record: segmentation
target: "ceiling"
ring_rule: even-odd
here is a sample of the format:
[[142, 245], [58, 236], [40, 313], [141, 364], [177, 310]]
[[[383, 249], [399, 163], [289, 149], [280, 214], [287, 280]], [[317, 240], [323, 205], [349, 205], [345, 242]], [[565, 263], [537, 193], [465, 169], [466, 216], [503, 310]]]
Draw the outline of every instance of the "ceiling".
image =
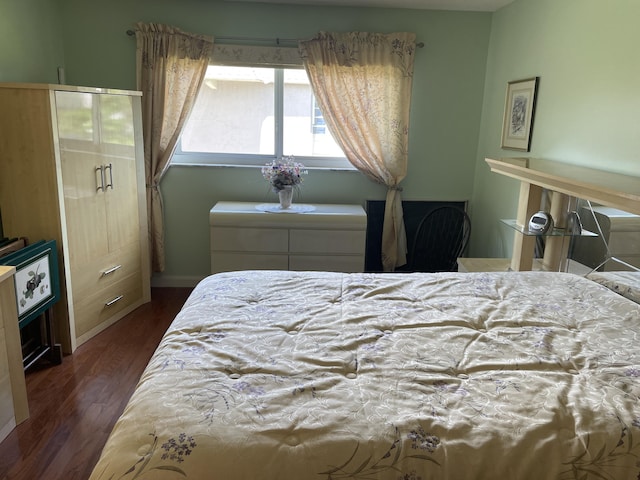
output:
[[511, 3], [514, 0], [224, 0], [230, 2], [246, 2], [263, 3], [332, 6], [380, 7], [393, 8], [425, 9], [438, 10], [481, 11], [486, 11], [490, 12], [495, 11], [504, 6]]

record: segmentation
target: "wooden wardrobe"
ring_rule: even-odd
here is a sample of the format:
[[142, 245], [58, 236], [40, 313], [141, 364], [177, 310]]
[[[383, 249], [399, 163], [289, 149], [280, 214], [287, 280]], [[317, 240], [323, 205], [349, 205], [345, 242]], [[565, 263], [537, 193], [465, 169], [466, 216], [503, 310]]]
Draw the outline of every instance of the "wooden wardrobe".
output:
[[140, 92], [43, 84], [0, 84], [0, 208], [6, 237], [27, 237], [29, 242], [54, 239], [58, 242], [61, 278], [61, 300], [54, 308], [56, 339], [67, 353], [150, 299], [150, 279], [146, 201], [144, 186]]

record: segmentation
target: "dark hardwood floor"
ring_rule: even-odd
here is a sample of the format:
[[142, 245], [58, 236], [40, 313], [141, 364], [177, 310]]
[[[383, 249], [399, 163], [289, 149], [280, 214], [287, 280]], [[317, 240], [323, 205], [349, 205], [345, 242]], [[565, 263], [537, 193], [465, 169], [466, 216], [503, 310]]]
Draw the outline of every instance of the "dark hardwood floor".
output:
[[113, 425], [122, 412], [135, 387], [142, 372], [162, 336], [191, 291], [183, 288], [152, 288], [152, 300], [79, 347], [73, 355], [65, 356], [61, 365], [35, 367], [26, 374], [30, 418], [17, 427], [0, 445], [0, 479], [49, 480], [87, 480]]

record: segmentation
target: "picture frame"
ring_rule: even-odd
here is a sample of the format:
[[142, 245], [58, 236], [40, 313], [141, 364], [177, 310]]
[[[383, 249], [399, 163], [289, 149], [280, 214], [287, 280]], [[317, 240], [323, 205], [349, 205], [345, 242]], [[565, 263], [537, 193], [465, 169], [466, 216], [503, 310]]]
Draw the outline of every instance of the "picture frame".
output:
[[536, 102], [536, 94], [539, 81], [539, 76], [530, 78], [508, 82], [506, 94], [503, 123], [501, 148], [505, 149], [509, 149], [529, 152], [532, 139], [531, 138]]
[[56, 241], [41, 241], [14, 252], [0, 259], [0, 264], [16, 266], [14, 280], [19, 326], [22, 329], [60, 299], [59, 275], [57, 258]]

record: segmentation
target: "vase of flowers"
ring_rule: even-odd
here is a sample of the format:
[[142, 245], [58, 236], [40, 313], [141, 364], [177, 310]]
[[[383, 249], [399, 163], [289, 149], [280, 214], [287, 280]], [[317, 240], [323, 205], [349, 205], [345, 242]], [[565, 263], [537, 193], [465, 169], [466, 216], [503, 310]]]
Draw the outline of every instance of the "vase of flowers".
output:
[[303, 164], [295, 162], [292, 156], [284, 157], [280, 160], [276, 160], [262, 167], [262, 176], [269, 182], [272, 190], [279, 195], [280, 208], [285, 209], [290, 208], [294, 189], [297, 188], [302, 181], [302, 175], [307, 174]]
[[293, 194], [293, 186], [289, 185], [285, 185], [282, 189], [278, 191], [279, 202], [281, 209], [287, 209], [291, 207]]

